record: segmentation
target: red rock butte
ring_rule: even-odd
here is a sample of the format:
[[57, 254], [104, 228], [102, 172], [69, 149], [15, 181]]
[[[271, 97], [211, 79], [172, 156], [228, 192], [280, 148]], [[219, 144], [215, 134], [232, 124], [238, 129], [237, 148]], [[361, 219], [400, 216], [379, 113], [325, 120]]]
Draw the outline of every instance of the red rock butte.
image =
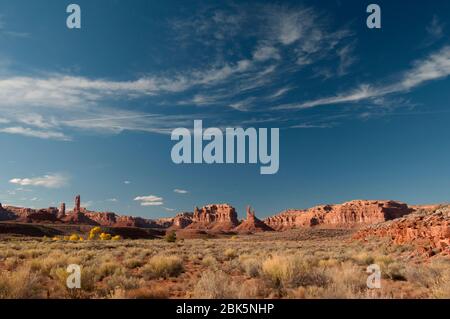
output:
[[248, 234], [269, 231], [284, 231], [292, 229], [317, 227], [322, 228], [356, 228], [360, 230], [354, 235], [354, 239], [365, 240], [370, 236], [385, 237], [390, 238], [395, 244], [413, 243], [422, 251], [428, 254], [443, 252], [450, 252], [450, 206], [434, 205], [410, 207], [404, 203], [393, 201], [357, 200], [335, 205], [323, 205], [301, 210], [295, 209], [290, 209], [260, 221], [256, 216], [255, 211], [248, 207], [246, 220], [238, 220], [238, 215], [235, 208], [228, 204], [211, 204], [200, 208], [195, 207], [193, 212], [186, 212], [180, 213], [173, 217], [152, 220], [139, 217], [122, 216], [112, 212], [101, 212], [91, 211], [81, 206], [81, 198], [78, 194], [75, 199], [75, 204], [73, 210], [67, 212], [65, 203], [61, 203], [60, 208], [51, 207], [43, 209], [35, 209], [11, 206], [0, 206], [0, 221], [27, 223], [89, 225], [138, 229], [142, 228], [191, 232], [228, 233]]

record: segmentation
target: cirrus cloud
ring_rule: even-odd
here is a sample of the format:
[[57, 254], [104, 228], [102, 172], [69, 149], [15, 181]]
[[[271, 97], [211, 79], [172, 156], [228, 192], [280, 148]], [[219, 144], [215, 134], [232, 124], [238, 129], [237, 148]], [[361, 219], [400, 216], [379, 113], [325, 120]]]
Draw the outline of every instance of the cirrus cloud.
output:
[[69, 177], [61, 174], [48, 174], [50, 175], [45, 175], [41, 177], [27, 178], [14, 178], [9, 181], [10, 183], [19, 185], [24, 186], [36, 186], [48, 188], [57, 188], [67, 186], [69, 182]]

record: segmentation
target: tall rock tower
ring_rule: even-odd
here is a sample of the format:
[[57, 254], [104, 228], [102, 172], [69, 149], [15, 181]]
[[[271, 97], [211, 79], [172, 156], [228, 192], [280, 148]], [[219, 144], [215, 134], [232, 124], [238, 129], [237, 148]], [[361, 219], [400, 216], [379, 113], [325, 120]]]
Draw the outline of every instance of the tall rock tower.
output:
[[247, 206], [247, 221], [249, 221], [254, 222], [256, 219], [255, 215], [255, 211], [253, 210], [252, 210], [251, 206]]
[[81, 209], [80, 204], [81, 206], [80, 202], [81, 203], [80, 195], [77, 195], [75, 198], [75, 202], [74, 213], [80, 213]]

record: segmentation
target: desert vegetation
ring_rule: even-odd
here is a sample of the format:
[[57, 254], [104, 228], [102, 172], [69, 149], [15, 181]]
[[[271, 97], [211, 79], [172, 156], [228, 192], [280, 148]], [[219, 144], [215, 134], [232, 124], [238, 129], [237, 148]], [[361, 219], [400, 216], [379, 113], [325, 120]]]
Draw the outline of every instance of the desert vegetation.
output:
[[[398, 246], [382, 240], [376, 240], [363, 243], [352, 240], [348, 233], [321, 230], [295, 231], [285, 233], [227, 236], [217, 238], [191, 239], [120, 240], [102, 239], [101, 232], [97, 231], [85, 240], [71, 238], [58, 240], [5, 237], [0, 240], [0, 298], [450, 298], [450, 259], [441, 255], [425, 259], [415, 253], [414, 249], [406, 245]], [[382, 270], [382, 289], [368, 289], [366, 267], [375, 262]], [[81, 265], [81, 289], [67, 289], [66, 282], [68, 275], [66, 269], [69, 264]]]

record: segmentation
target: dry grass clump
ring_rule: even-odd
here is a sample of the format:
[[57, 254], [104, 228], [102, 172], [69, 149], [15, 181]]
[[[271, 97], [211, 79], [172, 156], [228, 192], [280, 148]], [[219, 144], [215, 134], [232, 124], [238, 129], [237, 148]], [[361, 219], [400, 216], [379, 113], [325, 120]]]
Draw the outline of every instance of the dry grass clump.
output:
[[238, 255], [235, 249], [231, 248], [228, 248], [224, 251], [224, 255], [226, 259], [230, 260], [236, 258]]
[[38, 292], [39, 288], [38, 283], [38, 278], [36, 274], [32, 273], [28, 267], [23, 267], [12, 272], [8, 271], [4, 271], [0, 272], [0, 299], [26, 299], [39, 297]]
[[315, 262], [299, 256], [293, 256], [275, 255], [265, 260], [262, 264], [262, 274], [271, 282], [273, 286], [278, 288], [285, 287], [293, 287], [313, 285], [318, 286], [323, 286], [327, 284], [328, 280], [327, 276], [324, 274], [323, 270], [317, 267]]
[[195, 286], [193, 293], [193, 298], [206, 299], [220, 299], [235, 298], [237, 290], [236, 286], [232, 282], [230, 276], [219, 270], [220, 271], [206, 271], [200, 278]]
[[202, 264], [208, 267], [211, 267], [216, 265], [217, 263], [217, 261], [215, 257], [211, 255], [207, 255], [209, 256], [205, 256], [202, 260]]
[[247, 255], [242, 255], [244, 256], [240, 256], [239, 260], [240, 264], [240, 267], [248, 276], [253, 277], [257, 277], [261, 274], [262, 268], [261, 260]]
[[430, 290], [431, 292], [431, 297], [435, 298], [439, 298], [446, 299], [450, 298], [450, 260], [442, 259], [436, 259], [429, 263], [426, 268], [421, 265], [415, 265], [406, 267], [405, 274], [406, 279], [411, 282], [414, 282], [421, 286]]
[[144, 265], [145, 263], [142, 259], [134, 258], [126, 260], [124, 262], [125, 267], [129, 269], [135, 269], [140, 267]]
[[107, 279], [105, 282], [106, 286], [103, 290], [106, 294], [119, 289], [122, 289], [126, 291], [136, 289], [145, 285], [145, 281], [136, 277], [133, 277], [122, 274], [115, 274]]
[[154, 256], [140, 269], [142, 274], [147, 278], [160, 278], [177, 277], [183, 270], [183, 264], [182, 259], [176, 256]]
[[358, 265], [367, 266], [375, 263], [375, 258], [370, 254], [366, 252], [360, 252], [356, 254], [352, 256], [351, 255], [351, 259], [357, 263]]
[[117, 275], [122, 274], [125, 272], [123, 267], [119, 264], [116, 262], [112, 262], [108, 261], [100, 264], [96, 272], [97, 278], [100, 281], [107, 277], [117, 274]]

